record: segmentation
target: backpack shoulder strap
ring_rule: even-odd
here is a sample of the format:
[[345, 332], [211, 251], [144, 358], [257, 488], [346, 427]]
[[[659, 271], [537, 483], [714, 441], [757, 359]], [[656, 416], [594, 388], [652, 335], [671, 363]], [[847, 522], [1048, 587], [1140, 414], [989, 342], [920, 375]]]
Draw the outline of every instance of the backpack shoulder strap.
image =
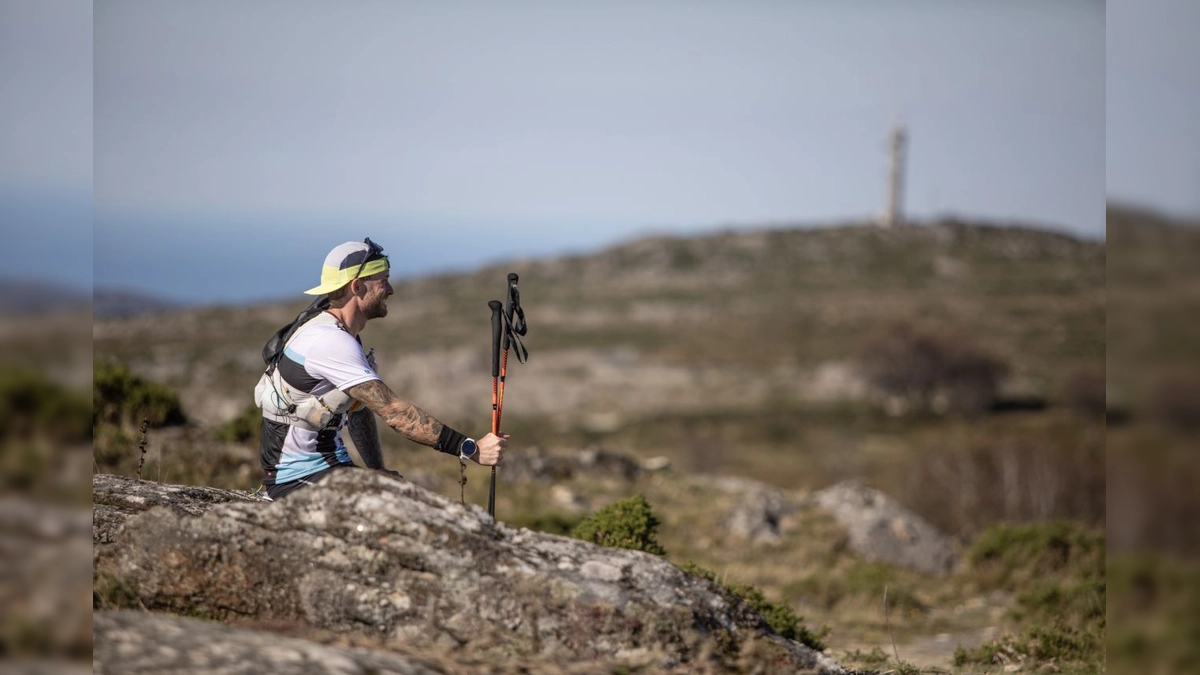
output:
[[277, 330], [263, 347], [262, 356], [267, 368], [268, 373], [274, 369], [282, 355], [286, 345], [299, 329], [330, 306], [329, 296], [320, 296], [307, 307], [299, 313], [293, 321]]

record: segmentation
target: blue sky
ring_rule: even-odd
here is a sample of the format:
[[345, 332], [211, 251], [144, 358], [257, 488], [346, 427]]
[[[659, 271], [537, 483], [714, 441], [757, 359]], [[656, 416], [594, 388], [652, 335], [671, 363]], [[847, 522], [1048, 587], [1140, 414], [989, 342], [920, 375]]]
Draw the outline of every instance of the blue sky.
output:
[[92, 282], [92, 3], [79, 0], [0, 0], [0, 117], [0, 225], [7, 241], [0, 248], [0, 278], [35, 279], [86, 292]]
[[[401, 276], [473, 267], [484, 262], [588, 250], [648, 232], [688, 232], [783, 223], [816, 223], [875, 217], [884, 205], [887, 130], [899, 119], [911, 133], [907, 211], [920, 218], [944, 214], [1033, 221], [1089, 236], [1103, 236], [1105, 193], [1179, 213], [1200, 213], [1200, 95], [1188, 77], [1200, 64], [1193, 28], [1200, 24], [1200, 4], [1183, 0], [1107, 3], [1090, 0], [992, 2], [947, 0], [826, 2], [368, 2], [253, 1], [100, 0], [93, 6], [78, 0], [3, 0], [7, 63], [2, 84], [27, 94], [14, 112], [18, 131], [5, 137], [38, 161], [0, 172], [0, 215], [16, 200], [82, 194], [94, 200], [94, 279], [97, 286], [118, 286], [205, 303], [292, 296], [313, 283], [325, 252], [338, 242], [370, 236], [387, 247]], [[5, 270], [21, 273], [44, 245], [35, 236], [26, 250], [4, 253]], [[52, 37], [28, 26], [65, 26]], [[94, 26], [89, 35], [69, 35], [77, 24]]]

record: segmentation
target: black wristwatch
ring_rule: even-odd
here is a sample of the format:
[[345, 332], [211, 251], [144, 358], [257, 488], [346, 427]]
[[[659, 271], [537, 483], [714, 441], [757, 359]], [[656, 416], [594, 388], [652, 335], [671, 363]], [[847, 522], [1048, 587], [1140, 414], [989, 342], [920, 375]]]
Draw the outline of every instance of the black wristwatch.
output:
[[460, 445], [459, 452], [460, 458], [465, 459], [471, 459], [476, 455], [478, 448], [476, 441], [470, 438], [465, 438]]

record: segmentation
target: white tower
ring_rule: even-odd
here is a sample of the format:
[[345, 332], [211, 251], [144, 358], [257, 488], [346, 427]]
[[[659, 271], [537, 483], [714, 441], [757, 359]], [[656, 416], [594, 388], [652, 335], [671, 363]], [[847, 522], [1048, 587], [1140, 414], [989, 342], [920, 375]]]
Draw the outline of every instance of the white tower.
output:
[[885, 227], [893, 227], [903, 223], [903, 195], [904, 185], [905, 155], [907, 140], [907, 133], [902, 125], [898, 124], [893, 127], [889, 140], [889, 151], [890, 157], [889, 168], [887, 209], [881, 224]]

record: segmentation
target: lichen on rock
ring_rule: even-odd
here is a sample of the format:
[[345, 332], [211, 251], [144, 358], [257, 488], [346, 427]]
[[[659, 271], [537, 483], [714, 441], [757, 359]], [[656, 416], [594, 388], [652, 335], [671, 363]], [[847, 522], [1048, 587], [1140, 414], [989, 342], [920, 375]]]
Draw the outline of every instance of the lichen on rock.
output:
[[[141, 513], [129, 507], [116, 528], [115, 517], [97, 520], [95, 578], [113, 580], [139, 607], [224, 621], [272, 621], [371, 641], [386, 650], [418, 644], [437, 650], [462, 650], [503, 663], [594, 661], [616, 665], [673, 668], [735, 660], [750, 651], [782, 671], [842, 672], [835, 662], [808, 647], [774, 634], [759, 614], [741, 602], [729, 602], [711, 582], [688, 575], [664, 559], [644, 552], [604, 548], [578, 540], [515, 528], [493, 521], [481, 508], [459, 504], [413, 484], [370, 471], [346, 471], [276, 503], [255, 502], [233, 492], [193, 494], [168, 488], [143, 498], [157, 505]], [[106, 495], [96, 508], [112, 509], [120, 483], [99, 475], [95, 483]]]

